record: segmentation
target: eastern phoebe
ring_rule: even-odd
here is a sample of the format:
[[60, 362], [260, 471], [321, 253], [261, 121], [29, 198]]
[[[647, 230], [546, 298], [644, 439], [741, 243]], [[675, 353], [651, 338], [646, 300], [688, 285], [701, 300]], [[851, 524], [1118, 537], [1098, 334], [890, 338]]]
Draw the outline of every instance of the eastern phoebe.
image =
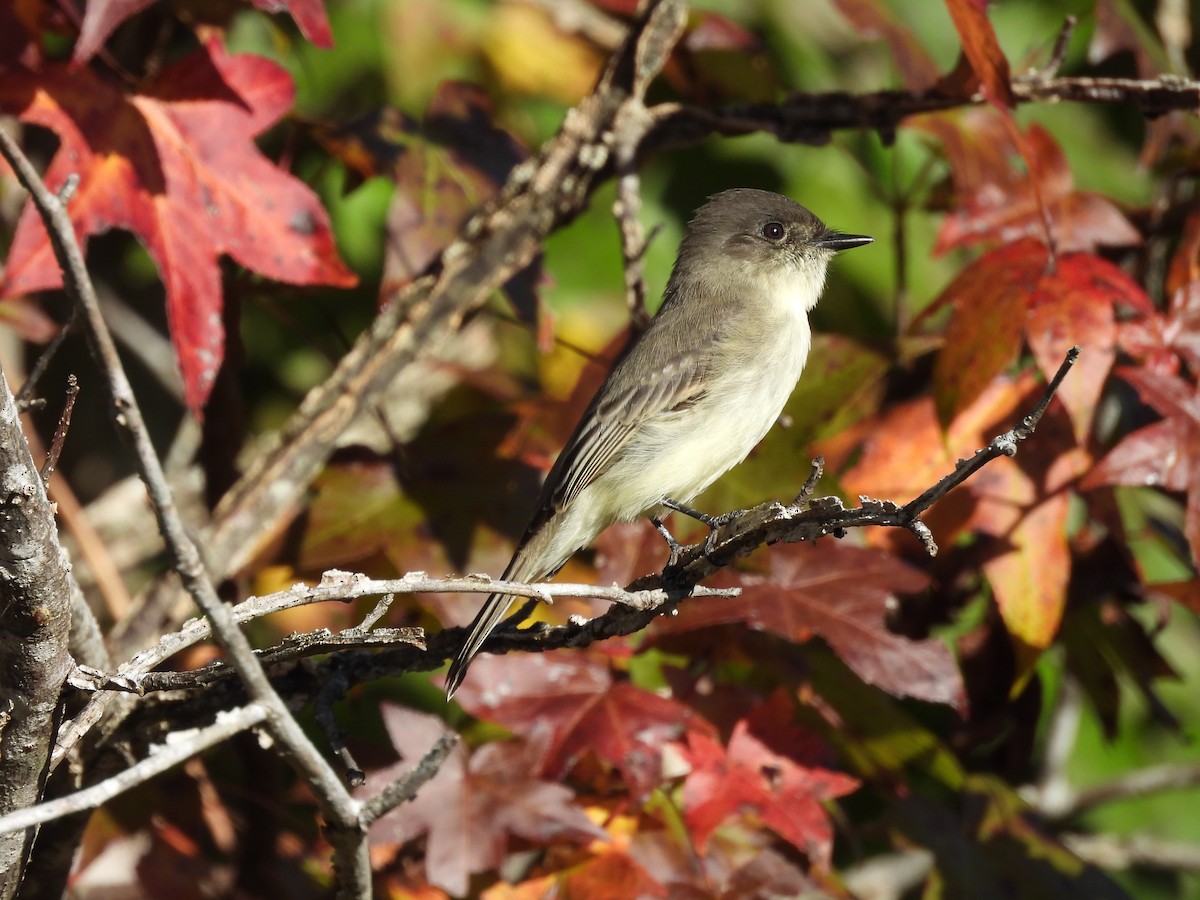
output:
[[[781, 195], [752, 188], [719, 192], [695, 213], [687, 228], [660, 308], [644, 332], [631, 342], [591, 402], [546, 479], [532, 519], [502, 578], [528, 582], [550, 577], [609, 525], [634, 519], [659, 507], [680, 508], [746, 456], [777, 420], [805, 365], [811, 340], [808, 316], [822, 293], [830, 260], [838, 251], [871, 243], [872, 237], [833, 232], [804, 207]], [[448, 699], [462, 682], [470, 662], [516, 598], [493, 593], [484, 604], [449, 671], [446, 683]]]

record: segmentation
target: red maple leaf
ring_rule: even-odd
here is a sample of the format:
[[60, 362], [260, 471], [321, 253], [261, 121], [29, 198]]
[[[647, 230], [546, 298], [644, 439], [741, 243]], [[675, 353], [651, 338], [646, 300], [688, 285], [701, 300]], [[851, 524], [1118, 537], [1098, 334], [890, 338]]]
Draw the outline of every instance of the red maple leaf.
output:
[[[222, 293], [218, 258], [223, 254], [264, 276], [293, 284], [351, 286], [357, 279], [338, 258], [326, 213], [311, 189], [264, 158], [252, 139], [282, 117], [293, 103], [293, 85], [286, 71], [268, 60], [248, 55], [228, 56], [217, 40], [165, 69], [155, 83], [132, 94], [116, 81], [85, 68], [51, 67], [37, 73], [9, 72], [0, 86], [0, 107], [28, 122], [52, 129], [62, 141], [44, 177], [50, 190], [58, 190], [72, 173], [80, 182], [68, 209], [79, 240], [115, 228], [125, 228], [138, 236], [155, 262], [165, 286], [169, 327], [183, 376], [188, 405], [197, 412], [203, 407], [223, 358]], [[19, 221], [5, 269], [4, 294], [18, 294], [60, 287], [61, 275], [38, 215], [27, 205]]]
[[684, 785], [684, 814], [695, 844], [703, 852], [712, 833], [729, 818], [751, 813], [775, 833], [806, 853], [818, 867], [828, 866], [832, 845], [832, 830], [822, 802], [853, 792], [860, 782], [823, 766], [823, 746], [811, 735], [792, 724], [790, 700], [781, 692], [737, 723], [726, 748], [707, 733], [690, 732], [680, 750], [691, 768]]
[[1181, 363], [1194, 373], [1200, 373], [1200, 281], [1193, 281], [1173, 291], [1166, 311], [1118, 323], [1117, 341], [1120, 347], [1140, 362], [1144, 368], [1166, 375], [1179, 375]]
[[1058, 250], [1095, 252], [1098, 247], [1135, 245], [1141, 242], [1140, 234], [1111, 200], [1093, 192], [1078, 191], [1064, 153], [1047, 130], [1035, 124], [1022, 133], [995, 111], [974, 110], [962, 113], [921, 117], [913, 126], [933, 134], [941, 141], [951, 172], [957, 201], [940, 229], [933, 253], [940, 255], [954, 248], [983, 244], [1010, 243], [1025, 237], [1044, 238], [1046, 219], [1051, 225]]
[[632, 793], [639, 797], [660, 784], [662, 746], [678, 738], [686, 727], [703, 731], [707, 726], [685, 706], [625, 682], [614, 681], [610, 667], [598, 656], [581, 653], [543, 653], [480, 658], [473, 666], [471, 677], [455, 697], [471, 715], [502, 724], [523, 736], [542, 726], [551, 729], [545, 744], [546, 754], [537, 772], [558, 779], [589, 750], [601, 760], [619, 768]]
[[1136, 388], [1143, 401], [1163, 416], [1162, 420], [1137, 430], [1120, 441], [1081, 483], [1084, 488], [1110, 484], [1122, 484], [1136, 486], [1159, 486], [1168, 490], [1186, 493], [1185, 533], [1194, 560], [1200, 560], [1200, 392], [1195, 385], [1175, 375], [1144, 368], [1122, 367], [1117, 374]]
[[[498, 742], [486, 745], [469, 756], [461, 745], [453, 749], [439, 770], [410, 803], [378, 820], [371, 828], [371, 843], [404, 843], [424, 834], [427, 838], [425, 863], [428, 880], [458, 897], [466, 894], [471, 874], [496, 869], [505, 860], [509, 835], [516, 835], [542, 845], [561, 839], [584, 842], [607, 837], [574, 803], [573, 794], [567, 787], [533, 778], [531, 772], [544, 751], [536, 737], [527, 742]], [[363, 798], [372, 796], [411, 769], [446, 729], [441, 719], [392, 704], [382, 704], [381, 713], [388, 733], [402, 761], [370, 773], [368, 782], [358, 793]]]
[[986, 0], [947, 0], [946, 6], [958, 32], [964, 55], [981, 84], [986, 97], [992, 104], [1015, 107], [1016, 100], [1012, 90], [1008, 63], [1001, 50], [994, 30], [987, 17]]
[[733, 601], [726, 598], [694, 598], [681, 605], [676, 616], [655, 622], [655, 635], [674, 634], [722, 624], [739, 623], [800, 643], [819, 635], [864, 680], [896, 696], [907, 696], [960, 707], [964, 699], [961, 677], [949, 647], [937, 640], [914, 641], [887, 630], [886, 613], [898, 594], [922, 591], [929, 581], [923, 573], [882, 552], [824, 541], [773, 547], [768, 557], [768, 569], [764, 575], [742, 573], [724, 578], [724, 582], [742, 587], [742, 595]]
[[1023, 337], [1027, 340], [1042, 373], [1052, 378], [1072, 344], [1084, 348], [1073, 377], [1065, 381], [1058, 394], [1070, 414], [1077, 441], [1086, 439], [1102, 387], [1114, 360], [1117, 329], [1115, 307], [1119, 302], [1146, 316], [1154, 309], [1141, 287], [1110, 262], [1090, 253], [1061, 253], [1052, 261], [1044, 244], [1027, 238], [989, 251], [961, 272], [923, 316], [950, 305], [954, 310], [945, 332], [946, 345], [935, 363], [934, 382], [939, 417], [945, 425], [979, 397], [984, 389], [1017, 358]]

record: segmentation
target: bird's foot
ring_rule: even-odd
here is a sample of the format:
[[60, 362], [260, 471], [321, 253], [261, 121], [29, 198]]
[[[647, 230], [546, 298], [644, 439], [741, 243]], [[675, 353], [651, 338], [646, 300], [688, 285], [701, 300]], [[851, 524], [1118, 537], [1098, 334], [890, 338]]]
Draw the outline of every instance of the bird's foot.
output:
[[[716, 516], [709, 515], [685, 504], [664, 497], [660, 502], [662, 506], [683, 514], [703, 523], [709, 528], [709, 534], [705, 540], [702, 555], [710, 564], [719, 567], [723, 564], [712, 558], [711, 553], [714, 549], [714, 540], [717, 530], [734, 518], [734, 513], [727, 513]], [[666, 533], [665, 527], [655, 520], [661, 533]], [[669, 539], [678, 547], [678, 543], [673, 537]]]
[[666, 542], [670, 551], [669, 559], [666, 567], [668, 569], [677, 567], [680, 556], [684, 546], [673, 536], [659, 518], [651, 516], [650, 521]]

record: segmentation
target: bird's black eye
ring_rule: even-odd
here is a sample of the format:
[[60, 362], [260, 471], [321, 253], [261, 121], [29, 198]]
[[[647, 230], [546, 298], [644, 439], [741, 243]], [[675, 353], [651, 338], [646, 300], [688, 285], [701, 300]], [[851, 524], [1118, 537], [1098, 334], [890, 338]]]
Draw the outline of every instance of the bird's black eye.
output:
[[786, 233], [785, 227], [780, 222], [771, 222], [763, 226], [761, 233], [764, 238], [773, 241], [778, 241], [783, 239]]

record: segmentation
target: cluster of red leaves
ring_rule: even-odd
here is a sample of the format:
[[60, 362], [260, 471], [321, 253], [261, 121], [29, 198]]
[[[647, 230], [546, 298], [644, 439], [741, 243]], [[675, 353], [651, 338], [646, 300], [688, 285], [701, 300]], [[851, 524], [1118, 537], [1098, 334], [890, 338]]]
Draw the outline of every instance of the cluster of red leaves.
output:
[[[638, 896], [662, 896], [686, 888], [705, 893], [742, 878], [762, 864], [757, 855], [771, 845], [762, 835], [736, 853], [713, 836], [733, 823], [762, 826], [827, 870], [832, 846], [832, 828], [822, 804], [856, 789], [857, 780], [827, 768], [828, 751], [812, 734], [791, 724], [793, 704], [782, 692], [738, 718], [725, 742], [714, 726], [685, 705], [613, 678], [605, 659], [579, 653], [570, 657], [482, 658], [460, 695], [463, 707], [476, 716], [504, 724], [517, 739], [487, 744], [470, 755], [459, 747], [412, 804], [382, 819], [372, 833], [372, 840], [391, 847], [425, 836], [425, 874], [430, 883], [459, 896], [468, 892], [470, 876], [503, 867], [517, 841], [554, 848], [550, 859], [526, 875], [528, 896], [539, 896], [547, 881], [593, 891], [608, 884], [618, 857], [624, 880], [638, 884]], [[438, 718], [385, 704], [384, 725], [402, 761], [372, 773], [364, 797], [401, 775], [432, 746], [444, 728]], [[623, 811], [675, 782], [681, 782], [683, 834], [648, 815], [627, 841], [618, 840]], [[809, 881], [799, 867], [778, 857], [773, 863], [770, 884], [780, 890]], [[663, 771], [664, 760], [674, 760], [679, 774]], [[614, 806], [612, 796], [630, 797]]]

